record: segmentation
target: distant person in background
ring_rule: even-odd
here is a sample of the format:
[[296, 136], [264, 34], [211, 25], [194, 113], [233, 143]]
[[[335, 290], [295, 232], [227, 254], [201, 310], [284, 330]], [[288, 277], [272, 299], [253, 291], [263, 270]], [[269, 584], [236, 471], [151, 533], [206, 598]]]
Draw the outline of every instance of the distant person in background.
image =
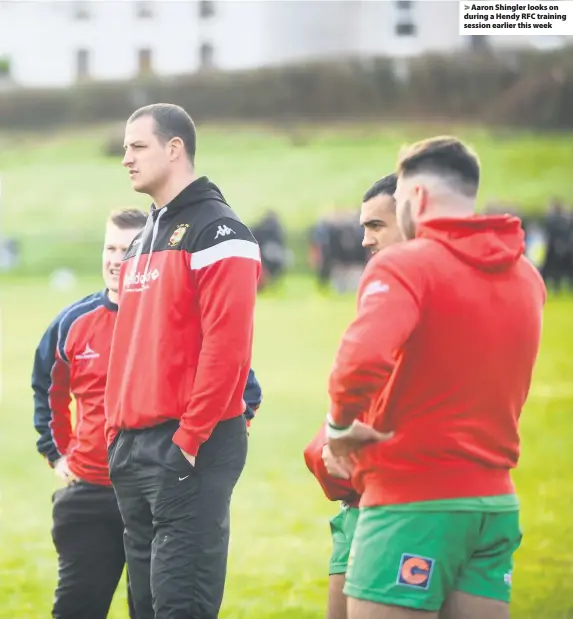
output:
[[[32, 378], [34, 397], [34, 425], [40, 436], [37, 442], [38, 449], [66, 486], [55, 491], [53, 498], [53, 540], [59, 560], [58, 581], [52, 613], [53, 619], [105, 619], [125, 565], [123, 537], [124, 526], [109, 476], [105, 435], [104, 393], [108, 374], [109, 353], [117, 312], [119, 267], [125, 251], [145, 224], [146, 215], [137, 209], [125, 209], [111, 213], [106, 226], [102, 262], [104, 289], [81, 299], [63, 310], [48, 327], [35, 353]], [[71, 401], [72, 395], [76, 403], [75, 423], [72, 423]], [[136, 618], [130, 596], [128, 596], [130, 619]]]
[[324, 218], [315, 224], [311, 229], [309, 235], [309, 261], [311, 269], [315, 272], [318, 282], [319, 288], [324, 289], [329, 285], [333, 265], [330, 248], [330, 232], [328, 223]]
[[251, 228], [251, 230], [260, 247], [261, 251], [262, 272], [259, 285], [259, 289], [265, 288], [263, 287], [274, 282], [285, 272], [287, 265], [287, 249], [284, 229], [276, 212], [269, 210], [258, 223]]
[[[332, 551], [329, 568], [329, 584], [327, 608], [327, 619], [347, 619], [347, 599], [343, 592], [351, 545], [358, 516], [360, 496], [350, 482], [351, 464], [347, 461], [334, 457], [327, 443], [326, 425], [324, 425], [306, 448], [304, 454], [306, 465], [316, 478], [328, 499], [341, 502], [341, 510], [329, 523], [332, 537]], [[397, 221], [394, 194], [396, 190], [396, 174], [391, 174], [379, 180], [364, 194], [360, 217], [360, 223], [363, 228], [363, 247], [375, 254], [386, 247], [401, 241], [402, 237]]]
[[310, 232], [309, 247], [309, 261], [317, 276], [320, 287], [333, 286], [335, 290], [342, 293], [355, 288], [356, 283], [367, 261], [367, 254], [362, 245], [362, 231], [354, 215], [347, 212], [334, 213], [318, 222], [313, 227]]
[[226, 581], [232, 495], [246, 462], [248, 444], [244, 396], [251, 364], [257, 286], [260, 273], [260, 249], [253, 235], [227, 203], [219, 188], [206, 177], [197, 175], [195, 166], [196, 132], [192, 118], [180, 106], [160, 103], [137, 109], [126, 122], [124, 164], [134, 191], [149, 195], [153, 201], [144, 231], [133, 242], [121, 264], [119, 308], [111, 352], [105, 402], [110, 474], [125, 527], [125, 549], [134, 604], [139, 619], [217, 619]]
[[542, 274], [547, 286], [555, 292], [560, 292], [565, 281], [571, 288], [573, 283], [573, 269], [572, 224], [571, 219], [567, 214], [562, 203], [557, 200], [551, 200], [545, 219], [545, 224], [547, 244], [545, 259], [542, 269]]

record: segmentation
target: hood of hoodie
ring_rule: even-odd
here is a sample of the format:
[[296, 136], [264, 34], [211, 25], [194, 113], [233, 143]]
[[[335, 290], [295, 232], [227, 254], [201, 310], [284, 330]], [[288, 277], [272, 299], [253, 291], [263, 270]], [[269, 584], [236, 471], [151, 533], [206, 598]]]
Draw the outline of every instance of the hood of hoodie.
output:
[[483, 216], [478, 215], [465, 219], [437, 219], [418, 224], [416, 238], [425, 238], [434, 240], [444, 245], [454, 254], [462, 260], [476, 268], [484, 271], [493, 272], [502, 271], [512, 266], [523, 254], [525, 250], [525, 236], [519, 218], [509, 215], [501, 215]]
[[143, 273], [145, 277], [149, 270], [156, 240], [159, 233], [160, 224], [164, 225], [178, 213], [180, 209], [208, 199], [219, 201], [226, 203], [222, 194], [218, 187], [205, 176], [198, 178], [185, 187], [174, 199], [165, 206], [159, 209], [152, 203], [138, 246], [138, 249], [133, 260], [130, 275], [134, 276], [138, 269], [143, 247], [151, 236], [151, 242]]
[[209, 199], [225, 202], [224, 197], [219, 188], [205, 176], [198, 178], [185, 187], [173, 200], [163, 207], [158, 210], [153, 203], [150, 212], [153, 216], [157, 217], [161, 216], [164, 222], [176, 215], [179, 209]]

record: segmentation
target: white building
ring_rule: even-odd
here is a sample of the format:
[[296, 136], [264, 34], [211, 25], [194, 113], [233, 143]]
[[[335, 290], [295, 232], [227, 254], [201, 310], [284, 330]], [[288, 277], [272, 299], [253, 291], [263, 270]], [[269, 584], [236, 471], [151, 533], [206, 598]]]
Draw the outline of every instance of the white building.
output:
[[[150, 72], [167, 76], [194, 72], [206, 68], [226, 70], [247, 69], [292, 62], [352, 55], [366, 57], [375, 55], [410, 56], [429, 51], [454, 51], [469, 45], [473, 37], [458, 37], [458, 2], [454, 0], [391, 1], [385, 0], [120, 0], [114, 1], [0, 0], [0, 74], [15, 85], [29, 87], [65, 87], [83, 80], [125, 80]], [[539, 42], [542, 37], [492, 37], [490, 43], [498, 45], [526, 45]], [[554, 37], [544, 37], [549, 44]]]

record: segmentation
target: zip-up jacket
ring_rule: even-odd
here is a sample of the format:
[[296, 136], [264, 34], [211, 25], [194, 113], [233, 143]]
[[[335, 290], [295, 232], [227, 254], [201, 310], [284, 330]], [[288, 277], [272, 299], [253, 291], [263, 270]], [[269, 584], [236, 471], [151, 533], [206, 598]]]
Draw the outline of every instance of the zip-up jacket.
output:
[[[34, 395], [34, 425], [40, 436], [37, 442], [38, 450], [52, 466], [63, 455], [67, 455], [69, 468], [79, 478], [90, 483], [104, 485], [110, 485], [105, 435], [104, 394], [107, 377], [110, 347], [117, 314], [117, 305], [110, 301], [104, 290], [83, 298], [64, 309], [49, 326], [36, 349], [32, 378], [32, 387]], [[262, 391], [252, 368], [249, 373], [244, 399], [246, 404], [245, 417], [251, 419], [262, 400]], [[76, 421], [72, 424], [71, 401], [73, 396], [76, 402]]]
[[[63, 455], [67, 456], [69, 468], [79, 478], [94, 484], [110, 485], [104, 432], [105, 420], [103, 406], [110, 346], [116, 317], [117, 306], [109, 300], [105, 291], [100, 291], [84, 298], [65, 309], [50, 325], [42, 338], [36, 351], [32, 379], [35, 406], [34, 423], [40, 437], [37, 443], [38, 450], [52, 464]], [[71, 403], [73, 395], [76, 403], [76, 424], [72, 424]]]
[[110, 359], [108, 382], [105, 399], [108, 444], [112, 442], [119, 430], [151, 427], [171, 419], [181, 420], [172, 440], [187, 453], [194, 455], [219, 421], [243, 414], [243, 396], [250, 368], [255, 304], [260, 267], [259, 247], [250, 231], [227, 204], [218, 188], [204, 176], [189, 185], [167, 205], [160, 209], [152, 208], [144, 229], [133, 241], [124, 258], [120, 273], [120, 302]]

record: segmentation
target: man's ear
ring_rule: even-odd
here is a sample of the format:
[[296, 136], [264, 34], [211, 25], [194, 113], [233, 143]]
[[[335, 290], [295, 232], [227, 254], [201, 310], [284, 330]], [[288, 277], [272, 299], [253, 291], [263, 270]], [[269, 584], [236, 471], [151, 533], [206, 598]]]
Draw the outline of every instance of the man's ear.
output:
[[180, 137], [175, 137], [170, 140], [169, 145], [169, 156], [171, 162], [181, 157], [185, 150], [185, 146]]
[[416, 185], [414, 189], [415, 201], [416, 212], [415, 214], [417, 218], [421, 218], [425, 213], [427, 209], [429, 198], [428, 191], [426, 187], [422, 185]]

